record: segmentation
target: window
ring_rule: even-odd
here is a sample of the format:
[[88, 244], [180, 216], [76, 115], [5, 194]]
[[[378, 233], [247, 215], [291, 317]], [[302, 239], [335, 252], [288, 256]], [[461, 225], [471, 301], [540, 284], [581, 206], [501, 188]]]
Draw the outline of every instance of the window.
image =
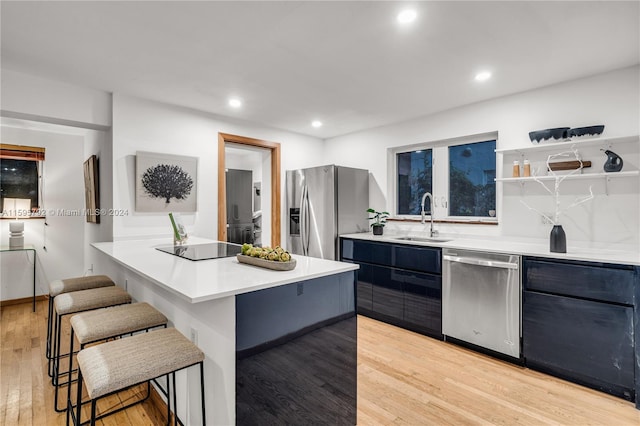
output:
[[405, 152], [397, 154], [398, 185], [397, 194], [397, 213], [401, 215], [417, 215], [421, 213], [421, 197], [426, 192], [432, 192], [432, 149], [426, 149], [409, 152]]
[[486, 134], [389, 149], [390, 168], [394, 169], [389, 184], [390, 195], [395, 204], [392, 208], [395, 215], [413, 218], [421, 214], [421, 199], [427, 191], [433, 194], [433, 213], [428, 202], [425, 206], [425, 211], [439, 220], [478, 220], [495, 216], [496, 204], [496, 157], [495, 153], [497, 133]]
[[0, 148], [0, 206], [5, 214], [16, 214], [4, 211], [5, 198], [29, 200], [30, 210], [33, 211], [40, 209], [40, 185], [39, 172], [41, 168], [41, 164], [44, 159], [44, 148], [28, 147], [2, 144]]
[[496, 165], [495, 156], [496, 140], [453, 146], [449, 146], [449, 216], [463, 216], [486, 217], [490, 216], [489, 211], [496, 209], [496, 194], [495, 187]]

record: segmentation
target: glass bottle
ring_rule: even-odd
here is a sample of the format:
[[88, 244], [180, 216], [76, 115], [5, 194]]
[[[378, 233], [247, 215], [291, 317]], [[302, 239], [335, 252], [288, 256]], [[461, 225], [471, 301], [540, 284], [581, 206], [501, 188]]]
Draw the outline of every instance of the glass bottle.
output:
[[519, 161], [515, 160], [513, 164], [513, 172], [512, 176], [515, 177], [520, 177], [520, 165]]

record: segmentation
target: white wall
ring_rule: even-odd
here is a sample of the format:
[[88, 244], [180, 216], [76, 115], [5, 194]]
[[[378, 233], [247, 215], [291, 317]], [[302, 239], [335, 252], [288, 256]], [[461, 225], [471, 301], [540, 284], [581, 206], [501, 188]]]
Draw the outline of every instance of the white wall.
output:
[[[43, 207], [50, 212], [46, 219], [35, 219], [25, 220], [25, 244], [35, 245], [37, 252], [37, 294], [48, 293], [48, 283], [55, 279], [82, 275], [84, 271], [84, 217], [68, 215], [60, 210], [83, 210], [84, 206], [83, 157], [83, 144], [85, 139], [81, 136], [4, 126], [0, 128], [3, 143], [42, 147], [46, 148], [44, 167]], [[32, 255], [27, 259], [24, 253], [3, 253], [1, 257], [2, 265], [0, 299], [9, 300], [32, 296]], [[8, 245], [9, 227], [9, 220], [0, 220], [0, 241], [3, 246]]]
[[[383, 209], [388, 207], [387, 149], [391, 147], [427, 142], [497, 131], [499, 135], [498, 148], [529, 146], [528, 131], [557, 127], [578, 127], [599, 124], [607, 125], [602, 137], [638, 135], [640, 130], [640, 68], [636, 66], [604, 74], [466, 106], [394, 125], [377, 128], [327, 140], [325, 144], [325, 162], [368, 169], [371, 173], [370, 196], [372, 208]], [[631, 179], [611, 184], [611, 196], [604, 195], [604, 182], [594, 182], [595, 200], [568, 212], [563, 221], [569, 242], [613, 242], [639, 244], [640, 203], [638, 179]], [[542, 201], [538, 190], [527, 184], [526, 192], [521, 193], [518, 185], [505, 189], [504, 198], [498, 184], [498, 208], [499, 226], [473, 225], [438, 225], [441, 231], [489, 235], [521, 236], [547, 238], [550, 225], [541, 225], [539, 217], [520, 203], [523, 198], [534, 205]], [[563, 185], [564, 204], [588, 192], [588, 184], [581, 181]], [[638, 170], [638, 145], [625, 156], [625, 170]], [[423, 225], [389, 224], [387, 230], [399, 229], [417, 231], [424, 231]], [[591, 159], [596, 167], [600, 167], [606, 158], [597, 152], [592, 152], [584, 159]], [[497, 175], [501, 177], [502, 165], [499, 156]], [[531, 191], [535, 195], [531, 198], [527, 191]]]
[[38, 77], [2, 68], [0, 76], [2, 97], [1, 102], [1, 109], [4, 116], [8, 116], [60, 124], [79, 124], [96, 129], [102, 129], [111, 126], [111, 95], [105, 92]]
[[[101, 207], [108, 209], [111, 204], [111, 161], [110, 136], [108, 132], [20, 120], [3, 118], [0, 129], [3, 143], [43, 147], [47, 150], [44, 166], [44, 209], [49, 212], [46, 223], [44, 219], [25, 220], [25, 244], [35, 245], [37, 252], [37, 294], [48, 294], [48, 285], [51, 280], [88, 274], [92, 264], [93, 250], [89, 244], [97, 241], [110, 241], [112, 232], [111, 216], [102, 216], [100, 224], [87, 223], [83, 215], [85, 206], [84, 191], [83, 162], [92, 154], [98, 155], [100, 170], [100, 197]], [[32, 296], [32, 255], [23, 253], [2, 253], [1, 260], [2, 266], [0, 300], [9, 300]], [[0, 240], [3, 245], [8, 245], [8, 220], [1, 220], [0, 225]]]
[[[281, 143], [282, 152], [282, 211], [284, 216], [285, 205], [284, 178], [287, 169], [318, 165], [317, 160], [323, 156], [323, 142], [319, 139], [270, 128], [258, 126], [188, 109], [159, 103], [119, 94], [113, 94], [113, 191], [114, 209], [124, 211], [126, 215], [113, 217], [113, 232], [114, 240], [140, 237], [171, 236], [169, 220], [166, 213], [135, 213], [135, 188], [134, 184], [136, 151], [146, 151], [199, 157], [197, 182], [198, 200], [198, 210], [195, 214], [181, 213], [189, 234], [207, 238], [217, 238], [217, 159], [218, 133], [222, 132]], [[282, 241], [285, 241], [286, 223], [282, 217]]]

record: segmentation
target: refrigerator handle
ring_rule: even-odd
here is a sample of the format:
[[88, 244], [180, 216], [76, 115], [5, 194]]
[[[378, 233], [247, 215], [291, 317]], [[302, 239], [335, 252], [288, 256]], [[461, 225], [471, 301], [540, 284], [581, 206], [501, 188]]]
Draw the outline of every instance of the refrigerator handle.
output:
[[300, 214], [299, 218], [300, 224], [300, 237], [302, 248], [302, 254], [306, 256], [306, 252], [305, 237], [306, 236], [305, 213], [306, 204], [305, 203], [307, 187], [306, 185], [303, 185], [302, 190], [300, 202]]
[[310, 236], [311, 224], [311, 211], [309, 199], [309, 191], [308, 186], [305, 185], [306, 190], [305, 191], [305, 201], [304, 199], [305, 207], [305, 227], [304, 231], [305, 235], [304, 248], [304, 255], [307, 256], [309, 255]]

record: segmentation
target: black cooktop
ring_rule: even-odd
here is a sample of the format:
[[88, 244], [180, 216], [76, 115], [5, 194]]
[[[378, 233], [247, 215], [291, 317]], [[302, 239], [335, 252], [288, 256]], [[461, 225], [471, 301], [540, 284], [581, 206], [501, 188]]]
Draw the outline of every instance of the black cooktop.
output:
[[230, 257], [234, 256], [239, 253], [241, 253], [241, 245], [219, 242], [215, 243], [192, 245], [175, 245], [159, 247], [156, 247], [156, 249], [170, 254], [194, 261]]

